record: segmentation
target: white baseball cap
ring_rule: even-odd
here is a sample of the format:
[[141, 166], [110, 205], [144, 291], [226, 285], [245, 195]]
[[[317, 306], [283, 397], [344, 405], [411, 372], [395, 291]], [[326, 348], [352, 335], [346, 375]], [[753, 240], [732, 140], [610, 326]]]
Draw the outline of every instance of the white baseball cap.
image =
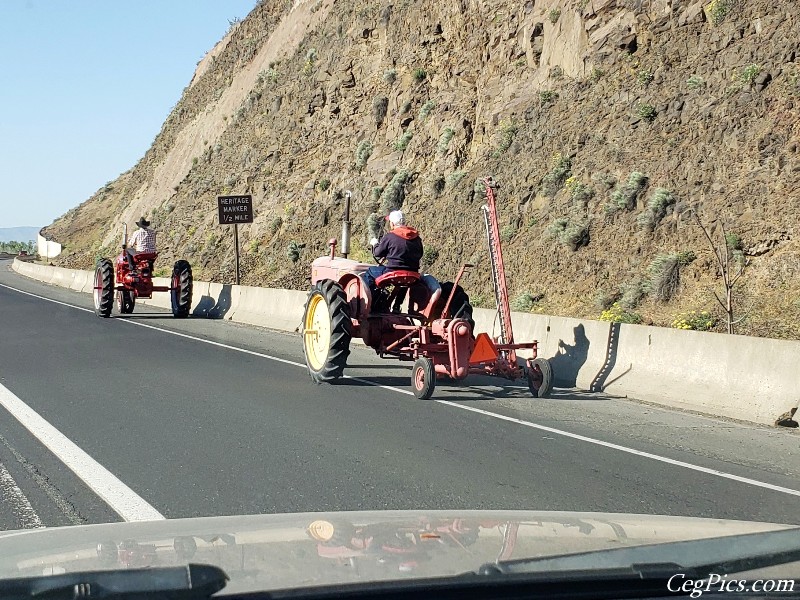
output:
[[404, 213], [400, 210], [395, 210], [390, 212], [386, 219], [388, 221], [394, 225], [401, 225], [405, 223]]

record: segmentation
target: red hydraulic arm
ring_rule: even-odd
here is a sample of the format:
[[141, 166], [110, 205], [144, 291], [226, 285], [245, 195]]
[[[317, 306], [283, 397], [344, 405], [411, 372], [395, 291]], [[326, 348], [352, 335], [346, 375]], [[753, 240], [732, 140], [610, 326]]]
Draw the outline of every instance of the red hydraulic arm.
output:
[[[513, 333], [506, 277], [504, 267], [500, 238], [500, 234], [495, 194], [496, 184], [491, 176], [482, 179], [486, 189], [486, 204], [482, 207], [486, 228], [496, 303], [498, 310], [500, 322], [500, 343], [505, 344], [514, 344]], [[516, 365], [516, 355], [514, 349], [508, 351], [508, 361]]]

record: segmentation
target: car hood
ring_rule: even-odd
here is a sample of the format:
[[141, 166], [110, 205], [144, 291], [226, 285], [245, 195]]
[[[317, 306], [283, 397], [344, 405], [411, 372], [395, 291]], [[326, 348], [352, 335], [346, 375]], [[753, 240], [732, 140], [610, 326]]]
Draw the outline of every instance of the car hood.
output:
[[0, 579], [69, 572], [183, 565], [191, 563], [213, 564], [223, 569], [231, 579], [224, 592], [269, 590], [341, 583], [447, 576], [473, 571], [484, 564], [504, 560], [550, 556], [630, 546], [781, 530], [792, 526], [763, 523], [645, 515], [565, 512], [431, 511], [379, 511], [261, 515], [181, 519], [136, 523], [119, 523], [0, 532]]

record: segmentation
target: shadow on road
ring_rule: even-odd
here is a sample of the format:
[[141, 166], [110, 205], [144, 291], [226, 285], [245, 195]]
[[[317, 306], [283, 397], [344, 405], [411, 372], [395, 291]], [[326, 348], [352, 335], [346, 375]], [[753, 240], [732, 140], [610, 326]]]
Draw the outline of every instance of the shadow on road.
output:
[[[349, 375], [343, 378], [334, 380], [330, 382], [332, 385], [343, 386], [370, 386], [373, 384], [410, 389], [410, 377], [398, 376], [371, 376], [363, 377], [356, 375]], [[364, 380], [359, 382], [359, 379]]]
[[[480, 387], [476, 385], [465, 385], [447, 388], [437, 384], [436, 392], [451, 394], [464, 393], [472, 394], [472, 397], [462, 397], [461, 401], [491, 400], [501, 398], [516, 398], [527, 399], [533, 402], [572, 401], [604, 401], [608, 399], [591, 392], [587, 392], [579, 390], [561, 389], [554, 389], [549, 398], [543, 399], [533, 398], [527, 386], [518, 386], [511, 384], [507, 386], [500, 386], [496, 384], [490, 389], [486, 389], [486, 386]], [[448, 397], [447, 400], [455, 400], [460, 398]]]
[[561, 390], [554, 390], [551, 396], [548, 400], [584, 401], [607, 401], [609, 398], [593, 392], [579, 390], [575, 389], [571, 390], [567, 389]]
[[174, 319], [173, 313], [135, 313], [129, 314], [116, 314], [112, 315], [112, 318], [123, 319]]
[[394, 370], [403, 370], [408, 371], [410, 378], [410, 365], [405, 365], [398, 363], [374, 364], [349, 364], [348, 362], [347, 367], [348, 371], [352, 369], [371, 369]]
[[[434, 392], [433, 399], [453, 401], [471, 401], [530, 396], [526, 385], [524, 389], [495, 386], [490, 391], [464, 382], [455, 382], [443, 379], [438, 381]], [[405, 390], [412, 391], [409, 371], [408, 376], [373, 376], [359, 377], [354, 375], [331, 382], [333, 385], [342, 386], [367, 387], [375, 384], [394, 387]]]
[[473, 385], [438, 385], [433, 395], [443, 400], [468, 402], [473, 401], [488, 401], [507, 398], [530, 398], [532, 399], [527, 387], [522, 388], [514, 387], [502, 387], [498, 386], [491, 389], [486, 389], [482, 387], [476, 387]]
[[[538, 399], [532, 397], [524, 379], [514, 382], [478, 376], [474, 376], [462, 381], [455, 381], [447, 379], [438, 379], [433, 399], [464, 402], [489, 401], [499, 399], [526, 399], [532, 402], [572, 401], [605, 401], [609, 398], [591, 392], [572, 389], [554, 389], [550, 398]], [[340, 386], [367, 387], [373, 385], [389, 386], [411, 391], [410, 371], [401, 365], [394, 367], [408, 371], [402, 375], [390, 375], [366, 376], [350, 374], [345, 378], [335, 380], [330, 384]]]

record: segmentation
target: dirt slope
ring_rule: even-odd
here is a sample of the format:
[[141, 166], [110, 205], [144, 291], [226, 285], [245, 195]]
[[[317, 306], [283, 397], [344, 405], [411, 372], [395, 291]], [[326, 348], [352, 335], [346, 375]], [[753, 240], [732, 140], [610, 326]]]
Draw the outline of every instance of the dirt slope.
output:
[[504, 245], [513, 294], [521, 307], [543, 312], [596, 318], [615, 299], [645, 321], [669, 326], [680, 312], [708, 310], [722, 317], [710, 290], [719, 288], [717, 270], [709, 244], [686, 209], [694, 206], [716, 240], [724, 223], [733, 261], [748, 260], [738, 285], [739, 333], [800, 338], [800, 249], [794, 230], [800, 211], [800, 14], [794, 1], [715, 0], [709, 5], [691, 1], [561, 0], [527, 2], [461, 0], [357, 2], [350, 0], [263, 1], [205, 58], [151, 148], [135, 167], [47, 228], [47, 233], [67, 247], [61, 263], [88, 268], [98, 255], [114, 252], [119, 224], [146, 213], [159, 229], [163, 269], [178, 257], [187, 256], [201, 279], [232, 280], [232, 232], [215, 224], [218, 193], [253, 193], [257, 222], [241, 228], [244, 284], [304, 287], [309, 263], [338, 232], [343, 189], [354, 190], [356, 255], [367, 259], [368, 216], [401, 205], [426, 241], [428, 269], [441, 278], [451, 278], [462, 260], [479, 262], [466, 286], [477, 303], [488, 305], [492, 299], [476, 178], [491, 173], [499, 182]]

